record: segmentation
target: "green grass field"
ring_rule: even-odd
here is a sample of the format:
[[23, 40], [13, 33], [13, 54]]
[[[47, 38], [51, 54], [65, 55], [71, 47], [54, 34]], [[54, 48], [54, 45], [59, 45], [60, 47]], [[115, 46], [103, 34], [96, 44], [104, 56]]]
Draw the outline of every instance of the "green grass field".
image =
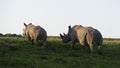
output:
[[92, 55], [90, 53], [89, 47], [85, 47], [85, 48], [82, 52], [79, 44], [76, 44], [75, 46], [75, 50], [70, 50], [70, 43], [64, 44], [61, 42], [60, 38], [54, 37], [49, 37], [47, 41], [48, 48], [42, 47], [39, 45], [40, 46], [31, 45], [28, 43], [26, 38], [8, 37], [0, 37], [0, 68], [120, 68], [120, 40], [104, 40], [103, 45], [103, 55], [98, 55], [97, 53]]

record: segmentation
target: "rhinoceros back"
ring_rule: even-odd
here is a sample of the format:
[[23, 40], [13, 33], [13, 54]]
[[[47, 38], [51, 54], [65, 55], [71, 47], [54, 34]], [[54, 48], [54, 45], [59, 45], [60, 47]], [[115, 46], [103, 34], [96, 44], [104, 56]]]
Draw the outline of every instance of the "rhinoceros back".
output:
[[46, 40], [47, 36], [47, 34], [45, 30], [43, 28], [39, 26], [35, 26], [34, 29], [34, 34], [35, 34], [37, 39], [39, 39]]
[[101, 33], [96, 29], [90, 29], [87, 33], [87, 40], [91, 43], [95, 45], [101, 45], [103, 41], [103, 39]]

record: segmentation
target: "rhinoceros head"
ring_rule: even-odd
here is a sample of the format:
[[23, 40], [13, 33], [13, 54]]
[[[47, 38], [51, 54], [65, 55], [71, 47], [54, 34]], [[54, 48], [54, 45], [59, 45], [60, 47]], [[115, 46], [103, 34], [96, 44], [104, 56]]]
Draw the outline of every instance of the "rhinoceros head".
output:
[[60, 36], [61, 38], [63, 43], [68, 43], [71, 39], [71, 35], [70, 37], [71, 33], [71, 26], [68, 27], [69, 29], [67, 34], [63, 33], [63, 36], [61, 33]]
[[60, 36], [62, 40], [63, 43], [68, 43], [70, 40], [68, 35], [64, 34], [65, 35], [60, 34]]
[[26, 28], [30, 25], [32, 25], [32, 23], [29, 23], [28, 26], [25, 22], [24, 24], [25, 28], [23, 30], [23, 36], [27, 36], [27, 32], [28, 28]]
[[23, 36], [26, 36], [26, 29], [23, 29]]

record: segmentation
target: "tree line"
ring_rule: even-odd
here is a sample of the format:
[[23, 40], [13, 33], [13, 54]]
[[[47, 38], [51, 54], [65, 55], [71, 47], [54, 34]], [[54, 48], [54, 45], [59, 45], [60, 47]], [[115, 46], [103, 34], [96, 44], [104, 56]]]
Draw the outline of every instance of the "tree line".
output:
[[22, 35], [20, 34], [13, 34], [9, 33], [5, 34], [0, 33], [0, 37], [22, 37]]

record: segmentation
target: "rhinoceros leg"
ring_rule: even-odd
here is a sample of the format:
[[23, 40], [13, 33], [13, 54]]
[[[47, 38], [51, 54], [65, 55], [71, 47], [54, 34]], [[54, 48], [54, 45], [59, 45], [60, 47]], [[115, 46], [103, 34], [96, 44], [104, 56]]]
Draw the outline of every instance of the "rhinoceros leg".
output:
[[85, 46], [82, 45], [81, 47], [81, 51], [83, 51], [85, 47]]
[[75, 42], [72, 42], [71, 45], [71, 50], [75, 50], [74, 49]]
[[91, 54], [94, 54], [95, 50], [95, 45], [91, 44], [90, 45]]
[[32, 38], [31, 40], [31, 44], [34, 44], [34, 40]]
[[46, 41], [43, 41], [43, 46], [46, 46]]
[[30, 43], [31, 38], [29, 37], [27, 38]]
[[102, 45], [99, 45], [98, 48], [98, 53], [99, 55], [102, 54]]
[[28, 43], [33, 44], [34, 44], [33, 38], [32, 40], [29, 36], [28, 38]]
[[40, 40], [36, 39], [34, 41], [35, 45], [38, 45], [38, 41]]

